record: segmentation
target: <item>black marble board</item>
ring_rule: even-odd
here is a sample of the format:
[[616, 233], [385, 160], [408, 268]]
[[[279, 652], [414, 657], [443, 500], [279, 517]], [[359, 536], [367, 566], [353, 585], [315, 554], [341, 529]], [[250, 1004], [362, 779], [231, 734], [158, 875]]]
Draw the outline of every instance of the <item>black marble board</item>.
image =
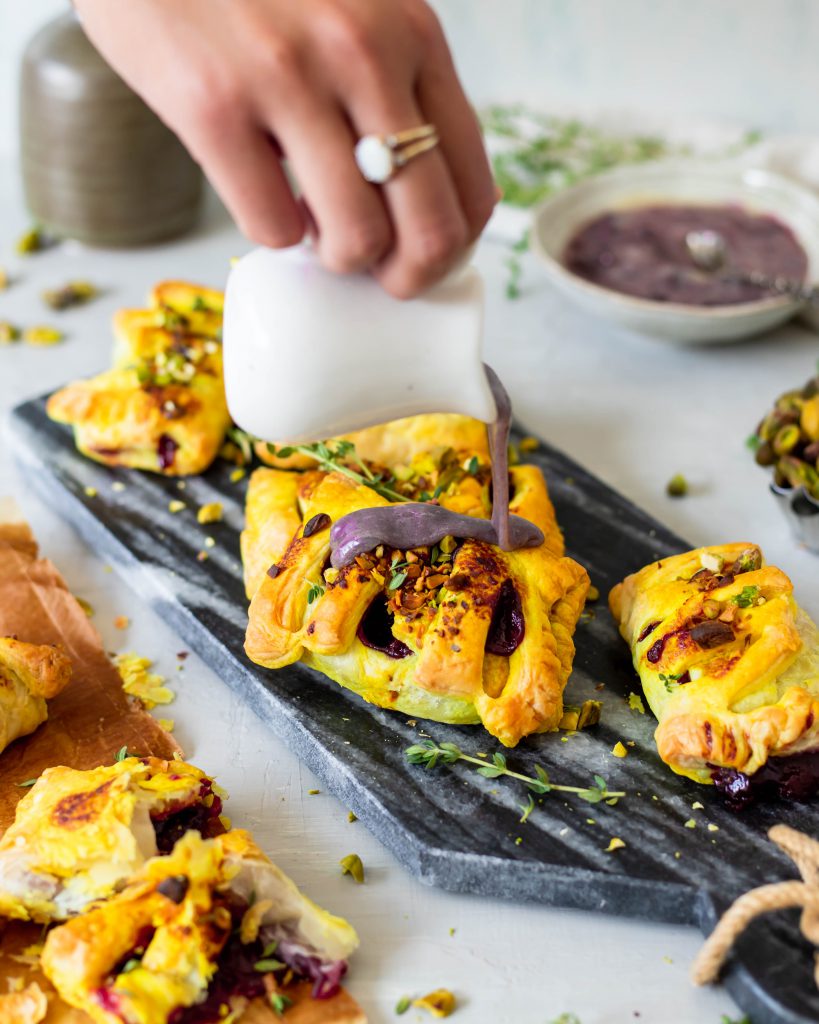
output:
[[[406, 716], [373, 707], [301, 664], [272, 673], [251, 664], [242, 653], [246, 616], [239, 552], [246, 481], [230, 482], [231, 466], [220, 461], [204, 476], [188, 479], [182, 492], [174, 479], [97, 465], [76, 453], [69, 430], [48, 421], [42, 399], [21, 404], [11, 415], [8, 438], [28, 483], [67, 518], [98, 555], [110, 562], [180, 635], [358, 817], [410, 872], [429, 884], [455, 891], [699, 926], [707, 933], [733, 897], [763, 882], [796, 876], [793, 866], [766, 838], [767, 829], [778, 821], [819, 834], [817, 804], [758, 805], [739, 815], [726, 811], [713, 790], [676, 776], [658, 760], [653, 741], [654, 718], [628, 708], [627, 696], [640, 690], [628, 653], [606, 608], [605, 594], [622, 576], [663, 555], [690, 546], [561, 453], [544, 444], [526, 458], [544, 471], [570, 553], [587, 567], [602, 598], [578, 624], [575, 666], [565, 699], [603, 698], [601, 724], [572, 736], [553, 734], [531, 737], [507, 753], [510, 766], [527, 774], [540, 762], [555, 782], [586, 786], [595, 772], [629, 795], [614, 808], [553, 794], [541, 798], [525, 825], [519, 819], [528, 794], [522, 785], [504, 779], [486, 780], [462, 764], [429, 770], [407, 764], [403, 750], [423, 736], [452, 741], [471, 754], [502, 749], [481, 728], [408, 721]], [[813, 981], [813, 951], [798, 932], [796, 912], [780, 912], [752, 925], [738, 946], [724, 981], [733, 997], [756, 1024], [802, 1024], [819, 1021], [819, 994]], [[224, 522], [202, 526], [196, 522], [196, 509], [213, 500], [224, 504]], [[623, 760], [611, 755], [616, 741], [635, 743]], [[605, 852], [612, 836], [623, 838], [626, 848]], [[168, 504], [182, 498], [188, 508], [171, 515]]]

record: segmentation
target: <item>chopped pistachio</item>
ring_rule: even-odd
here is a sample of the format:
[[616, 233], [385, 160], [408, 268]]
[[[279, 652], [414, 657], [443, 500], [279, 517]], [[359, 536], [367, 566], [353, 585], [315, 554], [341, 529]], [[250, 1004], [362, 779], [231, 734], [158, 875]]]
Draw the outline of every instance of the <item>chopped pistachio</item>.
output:
[[624, 848], [626, 845], [624, 841], [618, 837], [612, 837], [608, 846], [605, 852], [612, 852], [618, 849]]
[[692, 809], [697, 810], [704, 809], [704, 805], [699, 801], [695, 801], [692, 805]]
[[708, 831], [713, 832], [715, 832], [719, 830], [719, 826], [716, 825], [716, 824], [710, 823], [707, 826]]
[[645, 707], [641, 697], [637, 693], [630, 692], [628, 698], [628, 705], [631, 710], [641, 714], [645, 714]]
[[559, 728], [568, 731], [579, 731], [588, 726], [594, 725], [599, 722], [602, 708], [602, 702], [595, 700], [585, 700], [581, 706], [571, 705], [565, 705], [563, 715], [559, 723]]
[[63, 339], [64, 335], [60, 330], [42, 325], [37, 326], [25, 329], [22, 336], [24, 341], [29, 344], [42, 347], [49, 346], [59, 343]]
[[685, 477], [681, 474], [675, 474], [669, 481], [666, 487], [666, 493], [672, 497], [684, 497], [688, 492], [688, 483]]
[[411, 1005], [411, 999], [407, 996], [402, 996], [395, 1005], [395, 1015], [402, 1015], [407, 1012]]
[[358, 885], [364, 883], [364, 867], [360, 857], [356, 854], [351, 854], [346, 856], [339, 862], [342, 869], [342, 874], [349, 874]]
[[80, 597], [75, 595], [75, 598], [85, 614], [90, 619], [94, 614], [94, 608], [89, 602], [84, 599]]
[[241, 480], [246, 476], [246, 471], [243, 467], [238, 467], [231, 471], [230, 476], [230, 481], [233, 483], [239, 482]]
[[60, 288], [43, 292], [42, 297], [46, 305], [55, 310], [63, 310], [73, 306], [84, 304], [94, 298], [97, 294], [97, 289], [87, 281], [74, 281], [68, 283]]
[[309, 796], [310, 795], [316, 795], [320, 794], [321, 791], [318, 789], [311, 789], [307, 791]]
[[452, 1014], [456, 1007], [456, 1000], [454, 995], [451, 991], [442, 988], [433, 991], [424, 996], [414, 1000], [412, 1005], [429, 1013], [435, 1018], [443, 1018]]
[[20, 329], [7, 321], [0, 321], [0, 345], [6, 345], [18, 340], [21, 335]]
[[176, 514], [188, 507], [184, 501], [177, 499], [172, 499], [168, 505], [168, 509], [171, 514]]
[[84, 488], [84, 492], [88, 498], [93, 498], [99, 494], [96, 488], [92, 486], [87, 486]]
[[18, 238], [15, 246], [16, 252], [20, 255], [29, 255], [47, 248], [52, 244], [52, 240], [45, 235], [41, 227], [35, 225]]
[[724, 567], [725, 561], [721, 555], [708, 551], [703, 551], [700, 556], [700, 563], [702, 567], [712, 572], [717, 573], [721, 572]]
[[618, 741], [614, 746], [612, 750], [612, 754], [616, 757], [621, 758], [625, 758], [627, 755], [627, 749], [621, 741]]
[[689, 819], [684, 823], [684, 827], [691, 829], [695, 829], [697, 824], [695, 819]]
[[226, 831], [230, 831], [232, 825], [232, 821], [230, 817], [223, 814], [219, 816], [219, 820], [222, 825]]
[[347, 815], [347, 819], [349, 823], [355, 823], [358, 819], [354, 812], [349, 811]]
[[223, 506], [221, 502], [212, 502], [201, 506], [197, 513], [197, 520], [200, 524], [204, 524], [221, 521], [223, 517]]

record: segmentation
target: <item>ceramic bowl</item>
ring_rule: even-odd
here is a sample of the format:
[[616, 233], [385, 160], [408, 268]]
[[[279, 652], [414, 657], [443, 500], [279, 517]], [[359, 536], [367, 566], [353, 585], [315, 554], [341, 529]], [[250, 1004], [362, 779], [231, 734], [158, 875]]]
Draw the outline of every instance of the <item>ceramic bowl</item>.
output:
[[535, 211], [531, 234], [532, 249], [539, 255], [553, 284], [580, 307], [611, 322], [667, 342], [705, 344], [740, 340], [763, 332], [791, 318], [800, 308], [799, 302], [780, 296], [739, 304], [701, 307], [635, 298], [592, 283], [569, 271], [561, 261], [567, 244], [580, 227], [604, 212], [649, 204], [739, 204], [750, 211], [771, 214], [791, 228], [808, 256], [807, 281], [819, 280], [819, 199], [812, 191], [770, 171], [699, 160], [676, 160], [619, 168], [580, 182], [542, 203]]

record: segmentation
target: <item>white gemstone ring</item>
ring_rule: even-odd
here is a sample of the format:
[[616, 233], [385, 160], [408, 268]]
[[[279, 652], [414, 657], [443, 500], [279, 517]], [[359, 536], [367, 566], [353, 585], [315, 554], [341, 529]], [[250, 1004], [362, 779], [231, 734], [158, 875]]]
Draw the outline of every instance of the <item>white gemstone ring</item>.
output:
[[355, 147], [355, 160], [362, 175], [367, 181], [382, 184], [390, 180], [400, 168], [416, 157], [436, 147], [440, 141], [434, 124], [426, 124], [419, 127], [384, 135], [370, 134], [359, 139]]

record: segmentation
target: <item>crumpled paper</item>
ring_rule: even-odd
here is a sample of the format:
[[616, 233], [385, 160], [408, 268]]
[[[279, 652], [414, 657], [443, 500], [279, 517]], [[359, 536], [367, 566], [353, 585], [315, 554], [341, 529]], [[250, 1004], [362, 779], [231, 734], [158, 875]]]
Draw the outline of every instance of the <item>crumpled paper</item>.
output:
[[[13, 504], [0, 498], [0, 635], [40, 644], [59, 644], [72, 660], [74, 676], [63, 692], [48, 703], [48, 719], [35, 733], [14, 742], [0, 756], [0, 833], [13, 821], [16, 804], [28, 792], [18, 784], [40, 775], [45, 768], [60, 764], [84, 770], [112, 762], [122, 746], [131, 753], [167, 758], [181, 752], [175, 741], [141, 705], [124, 692], [118, 671], [105, 653], [100, 636], [50, 560], [38, 558], [37, 543]], [[37, 949], [42, 939], [42, 928], [34, 923], [0, 922], [0, 1024], [94, 1024], [89, 1016], [63, 1002], [39, 968]], [[315, 1001], [310, 996], [310, 984], [298, 983], [282, 990], [293, 1001], [283, 1018], [289, 1024], [366, 1024], [365, 1014], [344, 990], [331, 1000]], [[21, 979], [23, 988], [36, 982], [49, 1000], [46, 1016], [19, 1021], [19, 1011], [1, 998], [21, 983], [13, 979]], [[242, 1024], [272, 1024], [280, 1019], [264, 1001], [257, 999], [242, 1014]]]

